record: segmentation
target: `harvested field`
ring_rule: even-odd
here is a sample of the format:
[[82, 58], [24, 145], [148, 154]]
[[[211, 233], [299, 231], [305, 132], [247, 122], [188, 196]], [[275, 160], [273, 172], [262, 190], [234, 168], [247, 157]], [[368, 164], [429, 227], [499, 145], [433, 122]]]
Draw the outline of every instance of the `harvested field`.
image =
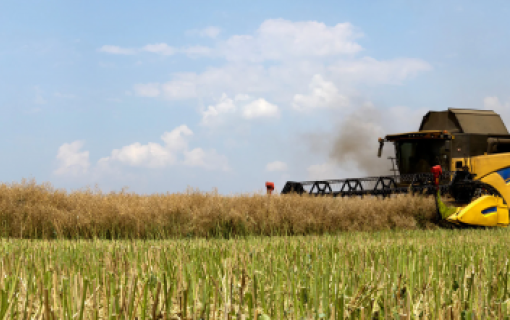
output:
[[508, 233], [507, 229], [487, 230], [458, 230], [362, 232], [346, 233], [339, 236], [254, 237], [232, 240], [206, 239], [93, 241], [75, 240], [5, 240], [0, 243], [0, 319], [235, 319], [256, 320], [279, 319], [385, 319], [507, 319], [510, 310]]
[[248, 195], [223, 196], [216, 193], [204, 193], [192, 190], [182, 194], [139, 195], [125, 192], [105, 194], [97, 190], [86, 190], [69, 193], [52, 188], [49, 184], [38, 185], [34, 181], [24, 182], [18, 184], [0, 184], [0, 236], [6, 237], [38, 239], [64, 238], [141, 239], [158, 239], [174, 237], [218, 237], [225, 238], [252, 235], [307, 235], [334, 234], [347, 231], [376, 231], [393, 229], [421, 229], [435, 227], [430, 222], [435, 214], [435, 203], [432, 197], [397, 196], [384, 199], [371, 197], [359, 198], [319, 198], [307, 196], [288, 195], [284, 196]]

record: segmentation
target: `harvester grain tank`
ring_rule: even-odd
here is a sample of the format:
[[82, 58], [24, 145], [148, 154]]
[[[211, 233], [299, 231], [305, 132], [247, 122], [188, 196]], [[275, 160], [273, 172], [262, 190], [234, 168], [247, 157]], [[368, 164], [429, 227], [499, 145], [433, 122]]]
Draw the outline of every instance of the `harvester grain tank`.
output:
[[[436, 196], [438, 208], [438, 217], [452, 223], [487, 226], [505, 226], [509, 225], [510, 183], [510, 135], [499, 114], [489, 110], [449, 109], [445, 111], [430, 111], [424, 116], [418, 131], [394, 134], [379, 139], [378, 155], [380, 158], [385, 143], [393, 143], [395, 152], [394, 160], [399, 174], [376, 177], [297, 182], [289, 180], [282, 190], [282, 194], [293, 192], [335, 196], [372, 195], [387, 196], [391, 194], [410, 193], [442, 194], [450, 197], [451, 201], [443, 203], [441, 197]], [[432, 167], [436, 167], [435, 171], [431, 172]]]

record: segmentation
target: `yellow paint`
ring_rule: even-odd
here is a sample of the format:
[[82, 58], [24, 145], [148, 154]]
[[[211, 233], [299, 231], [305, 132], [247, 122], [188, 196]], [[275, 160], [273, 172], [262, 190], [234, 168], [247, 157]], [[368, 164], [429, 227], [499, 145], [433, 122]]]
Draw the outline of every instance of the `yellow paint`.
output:
[[[459, 222], [466, 224], [491, 227], [498, 226], [507, 226], [509, 223], [509, 214], [508, 207], [503, 202], [501, 198], [493, 196], [482, 196], [469, 204], [465, 207], [461, 207], [453, 214], [447, 220], [454, 223]], [[482, 213], [482, 211], [496, 206], [496, 212], [485, 214]]]
[[[510, 204], [510, 181], [506, 181], [496, 172], [502, 169], [510, 167], [510, 153], [496, 154], [484, 155], [467, 158], [452, 158], [451, 163], [451, 170], [458, 170], [455, 165], [457, 161], [461, 161], [463, 167], [467, 165], [470, 172], [475, 175], [474, 179], [479, 180], [494, 187], [501, 195], [501, 197], [491, 196], [483, 196], [475, 200], [466, 206], [456, 208], [456, 212], [446, 219], [454, 223], [460, 223], [483, 226], [507, 226], [510, 224], [509, 209], [508, 204]], [[496, 207], [497, 211], [493, 213], [483, 214], [482, 211], [492, 207]]]
[[488, 175], [479, 180], [490, 185], [494, 187], [501, 195], [507, 204], [510, 204], [510, 189], [508, 185], [502, 178], [498, 173], [492, 173]]
[[502, 153], [498, 154], [482, 155], [470, 158], [470, 172], [476, 174], [475, 180], [481, 179], [486, 176], [492, 173], [507, 167], [510, 167], [510, 153]]

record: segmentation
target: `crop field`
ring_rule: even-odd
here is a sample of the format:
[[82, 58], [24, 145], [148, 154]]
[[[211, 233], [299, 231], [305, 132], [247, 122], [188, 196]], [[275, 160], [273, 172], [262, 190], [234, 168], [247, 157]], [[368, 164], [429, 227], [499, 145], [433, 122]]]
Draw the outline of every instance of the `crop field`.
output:
[[311, 196], [274, 195], [270, 197], [260, 194], [223, 196], [213, 192], [205, 193], [192, 190], [179, 194], [142, 195], [124, 192], [116, 193], [103, 193], [99, 190], [85, 190], [68, 193], [45, 184], [26, 181], [18, 184], [0, 184], [0, 236], [33, 239], [153, 239], [190, 237], [227, 238], [232, 236], [333, 234], [348, 231], [374, 231], [394, 229], [419, 229], [434, 227], [429, 221], [435, 216], [435, 205], [433, 197], [398, 196], [384, 199], [371, 197], [359, 198], [318, 198]]
[[509, 303], [508, 277], [510, 252], [507, 247], [510, 233], [507, 229], [490, 230], [457, 230], [361, 232], [349, 232], [338, 236], [248, 237], [242, 239], [118, 240], [3, 240], [0, 247], [0, 319], [285, 319], [508, 319]]
[[97, 190], [86, 190], [69, 193], [32, 182], [0, 186], [0, 319], [187, 319], [191, 320], [270, 319], [510, 319], [510, 295], [508, 287], [510, 229], [444, 230], [431, 223], [435, 213], [434, 199], [422, 196], [402, 196], [387, 198], [322, 198], [293, 196], [239, 195], [225, 196], [191, 190], [181, 194], [140, 195], [125, 192], [104, 194]]

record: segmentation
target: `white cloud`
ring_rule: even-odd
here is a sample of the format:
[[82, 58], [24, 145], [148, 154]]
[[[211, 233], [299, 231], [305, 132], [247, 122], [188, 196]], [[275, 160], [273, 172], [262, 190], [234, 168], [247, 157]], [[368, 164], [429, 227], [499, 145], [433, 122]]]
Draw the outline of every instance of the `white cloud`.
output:
[[322, 57], [336, 55], [354, 54], [362, 50], [361, 46], [353, 40], [362, 35], [356, 32], [350, 23], [340, 23], [331, 27], [315, 21], [294, 22], [282, 19], [271, 19], [263, 22], [254, 35], [235, 35], [220, 45], [220, 52], [227, 60], [242, 61], [284, 60], [295, 57]]
[[260, 98], [245, 106], [243, 110], [243, 117], [247, 119], [262, 118], [262, 117], [267, 118], [279, 118], [279, 111], [277, 106], [268, 102], [264, 98]]
[[217, 125], [222, 122], [221, 115], [229, 113], [233, 113], [237, 110], [232, 99], [228, 98], [228, 97], [224, 92], [217, 104], [208, 106], [208, 108], [202, 111], [202, 118], [201, 125]]
[[121, 149], [114, 149], [108, 158], [102, 158], [99, 162], [110, 161], [117, 161], [132, 166], [136, 166], [152, 168], [164, 167], [175, 163], [176, 159], [172, 153], [159, 144], [150, 142], [146, 145], [143, 145], [137, 142], [130, 145], [122, 147]]
[[265, 168], [267, 172], [268, 171], [272, 172], [277, 171], [286, 171], [287, 169], [287, 165], [285, 162], [279, 161], [275, 161], [267, 164]]
[[169, 46], [165, 43], [159, 43], [155, 44], [149, 44], [145, 46], [141, 49], [142, 51], [154, 53], [164, 55], [171, 55], [175, 54], [176, 50], [176, 49], [170, 46]]
[[99, 52], [103, 52], [111, 54], [124, 55], [131, 55], [136, 54], [137, 50], [136, 49], [128, 48], [123, 48], [118, 46], [112, 45], [103, 45], [102, 47], [98, 49]]
[[232, 100], [227, 94], [223, 93], [221, 97], [216, 104], [210, 105], [204, 110], [200, 111], [202, 116], [201, 125], [212, 127], [222, 125], [229, 121], [238, 123], [241, 119], [248, 120], [253, 120], [259, 118], [278, 118], [280, 114], [279, 108], [275, 105], [270, 103], [264, 99], [260, 98], [255, 100], [247, 94], [239, 94]]
[[[169, 88], [167, 98], [168, 100], [187, 99], [199, 97], [206, 101], [210, 101], [225, 93], [234, 98], [241, 93], [245, 95], [260, 97], [268, 101], [275, 101], [279, 107], [293, 106], [295, 110], [306, 110], [318, 108], [342, 107], [349, 102], [350, 97], [354, 94], [359, 95], [358, 89], [364, 84], [378, 85], [399, 84], [410, 77], [426, 70], [421, 67], [427, 65], [401, 60], [387, 64], [383, 61], [366, 65], [362, 75], [354, 72], [336, 73], [327, 62], [310, 61], [306, 60], [300, 61], [288, 61], [280, 64], [268, 66], [255, 63], [228, 63], [221, 67], [210, 67], [200, 73], [175, 74], [172, 81], [167, 83]], [[385, 68], [374, 68], [383, 64]]]
[[[194, 46], [186, 48], [174, 48], [165, 43], [151, 44], [145, 46], [140, 49], [133, 49], [110, 45], [103, 45], [98, 51], [114, 54], [134, 54], [140, 51], [144, 51], [166, 55], [170, 55], [181, 52], [191, 55], [209, 55], [213, 49], [216, 55], [221, 56], [230, 61], [244, 61], [259, 62], [267, 60], [284, 60], [297, 57], [322, 57], [340, 55], [352, 55], [362, 50], [362, 47], [354, 40], [362, 35], [349, 23], [340, 23], [334, 26], [327, 26], [323, 23], [311, 21], [294, 22], [282, 19], [270, 19], [263, 22], [253, 35], [233, 35], [225, 41], [218, 41], [215, 49], [199, 46]], [[193, 32], [205, 37], [216, 38], [221, 30], [217, 27], [212, 26]]]
[[182, 125], [169, 132], [166, 132], [160, 137], [164, 144], [150, 142], [144, 145], [138, 142], [123, 147], [119, 149], [113, 149], [109, 157], [101, 158], [98, 162], [98, 166], [102, 168], [110, 167], [116, 163], [120, 163], [133, 167], [156, 168], [162, 168], [177, 165], [183, 165], [193, 167], [201, 167], [210, 170], [228, 170], [228, 161], [226, 157], [217, 153], [214, 149], [210, 150], [204, 150], [201, 148], [195, 148], [189, 151], [189, 138], [193, 136], [193, 132], [185, 125]]
[[160, 95], [160, 84], [156, 83], [149, 83], [145, 84], [136, 84], [132, 87], [136, 95], [146, 97], [156, 97]]
[[[134, 87], [139, 96], [164, 98], [170, 100], [182, 100], [199, 98], [208, 105], [223, 93], [233, 97], [241, 93], [271, 101], [280, 108], [290, 106], [295, 110], [305, 111], [320, 108], [342, 107], [348, 105], [353, 95], [363, 95], [357, 91], [363, 84], [378, 85], [397, 85], [410, 78], [431, 69], [431, 65], [420, 59], [401, 58], [389, 60], [380, 60], [370, 57], [359, 57], [355, 55], [363, 49], [356, 41], [361, 35], [350, 23], [343, 23], [332, 26], [313, 21], [294, 22], [281, 19], [265, 20], [253, 34], [233, 35], [226, 40], [217, 40], [215, 45], [208, 47], [199, 45], [177, 48], [161, 43], [151, 51], [160, 53], [172, 47], [171, 52], [186, 54], [191, 57], [205, 56], [225, 59], [226, 63], [221, 66], [209, 66], [203, 72], [174, 73], [168, 82], [139, 84]], [[234, 98], [236, 104], [241, 100]], [[264, 62], [272, 60], [270, 64]]]
[[86, 173], [90, 166], [89, 157], [89, 151], [79, 151], [83, 147], [84, 141], [75, 141], [71, 143], [65, 143], [59, 147], [58, 152], [56, 157], [59, 164], [58, 168], [54, 172], [55, 174], [60, 175], [70, 174], [73, 175], [82, 174]]
[[350, 82], [360, 82], [372, 84], [399, 84], [403, 81], [412, 78], [421, 73], [432, 69], [430, 64], [420, 59], [401, 58], [390, 60], [382, 61], [369, 57], [362, 57], [364, 58], [353, 60], [339, 60], [328, 67], [328, 70], [332, 76], [337, 79], [349, 79]]
[[191, 137], [194, 133], [185, 125], [181, 125], [175, 129], [170, 132], [166, 132], [160, 137], [165, 143], [166, 148], [172, 151], [179, 151], [187, 149], [188, 145], [187, 137]]
[[125, 146], [120, 149], [114, 149], [109, 157], [99, 159], [102, 163], [106, 162], [117, 161], [127, 165], [138, 167], [157, 168], [165, 167], [171, 165], [176, 164], [177, 160], [177, 156], [176, 152], [181, 152], [187, 148], [188, 142], [186, 137], [192, 136], [193, 132], [184, 124], [169, 132], [165, 132], [161, 137], [165, 144], [163, 145], [151, 142], [145, 145], [143, 145], [138, 142]]
[[204, 37], [215, 38], [220, 34], [221, 30], [219, 27], [213, 26], [209, 26], [201, 30], [199, 30], [199, 35]]
[[292, 105], [294, 109], [301, 111], [306, 111], [320, 108], [339, 107], [344, 107], [348, 105], [348, 98], [343, 95], [339, 94], [337, 87], [331, 82], [324, 80], [322, 76], [318, 74], [313, 76], [309, 86], [310, 94], [306, 95], [298, 94], [294, 96]]

